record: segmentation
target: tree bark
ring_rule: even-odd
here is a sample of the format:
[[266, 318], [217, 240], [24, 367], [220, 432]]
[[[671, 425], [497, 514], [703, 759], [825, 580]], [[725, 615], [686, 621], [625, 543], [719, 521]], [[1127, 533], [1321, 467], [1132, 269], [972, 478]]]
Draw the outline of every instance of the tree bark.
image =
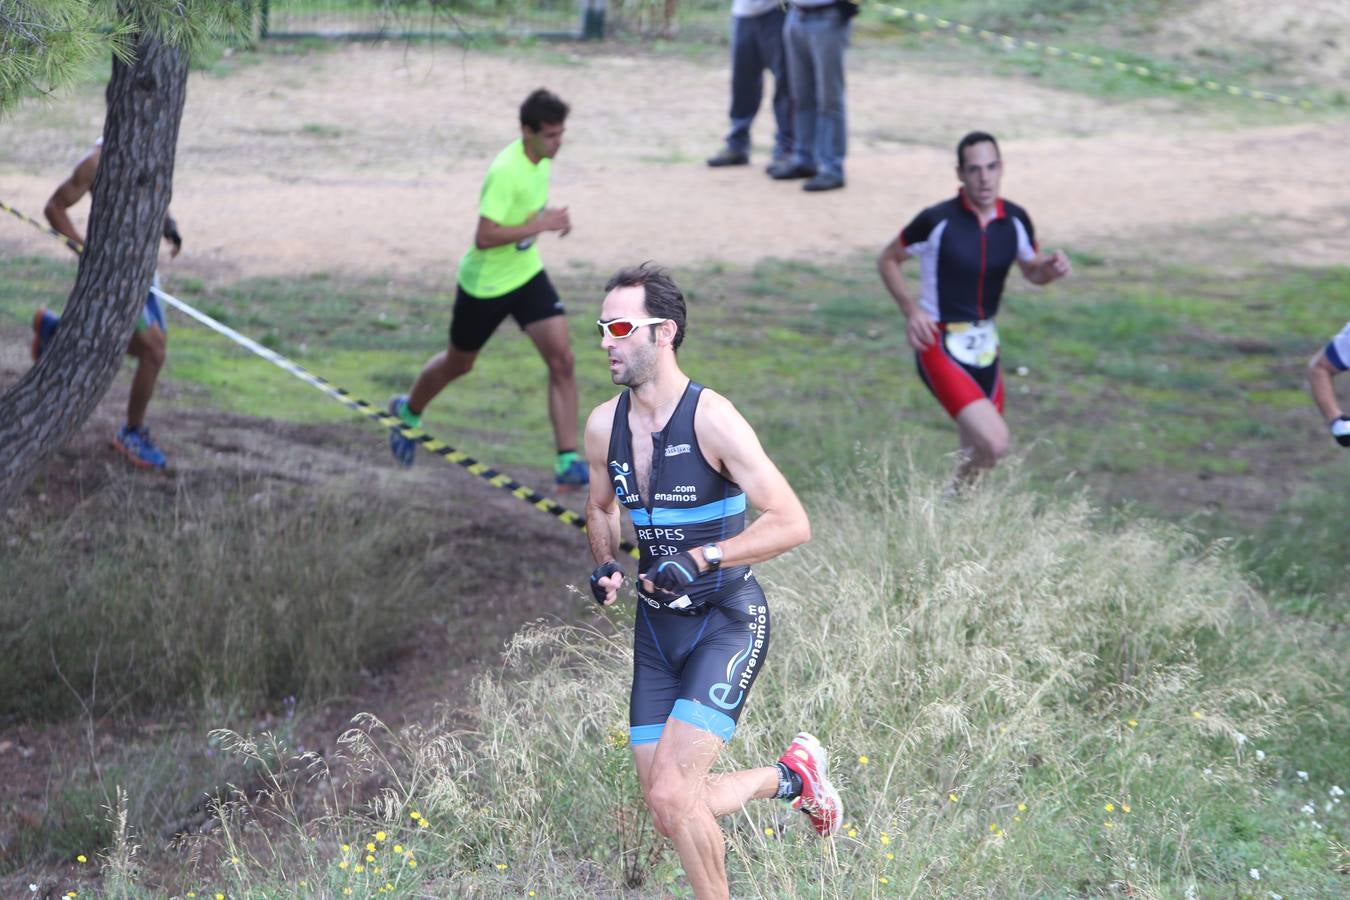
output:
[[169, 206], [177, 139], [186, 92], [188, 61], [186, 52], [165, 45], [157, 36], [144, 31], [131, 63], [114, 60], [109, 83], [101, 160], [92, 189], [92, 201], [85, 248], [61, 324], [37, 364], [0, 397], [0, 511], [10, 507], [31, 479], [42, 461], [86, 421], [108, 389], [122, 361], [153, 278], [166, 210]]

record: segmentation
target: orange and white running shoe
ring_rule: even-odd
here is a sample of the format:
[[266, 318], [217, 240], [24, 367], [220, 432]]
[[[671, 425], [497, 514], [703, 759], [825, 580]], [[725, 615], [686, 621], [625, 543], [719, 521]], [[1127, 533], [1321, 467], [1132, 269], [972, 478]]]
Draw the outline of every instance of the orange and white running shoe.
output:
[[779, 760], [802, 779], [802, 794], [791, 804], [807, 815], [816, 831], [823, 837], [831, 836], [838, 831], [843, 820], [843, 807], [838, 793], [828, 779], [827, 772], [828, 761], [826, 751], [814, 736], [806, 732], [798, 734]]

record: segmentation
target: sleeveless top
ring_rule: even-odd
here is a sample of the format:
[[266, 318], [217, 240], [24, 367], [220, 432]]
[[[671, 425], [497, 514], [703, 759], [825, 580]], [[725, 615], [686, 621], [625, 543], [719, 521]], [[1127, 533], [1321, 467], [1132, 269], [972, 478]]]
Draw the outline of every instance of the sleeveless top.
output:
[[[694, 425], [695, 413], [703, 386], [691, 381], [662, 432], [652, 433], [651, 477], [644, 493], [636, 483], [632, 435], [629, 425], [630, 391], [625, 388], [616, 405], [609, 448], [608, 467], [618, 503], [631, 514], [640, 550], [639, 572], [648, 572], [659, 559], [737, 535], [745, 528], [746, 499], [742, 489], [708, 464], [699, 448]], [[751, 577], [750, 566], [724, 566], [703, 573], [687, 587], [687, 594], [671, 602], [647, 594], [638, 583], [638, 595], [651, 607], [690, 614], [707, 604], [715, 604], [737, 592]]]

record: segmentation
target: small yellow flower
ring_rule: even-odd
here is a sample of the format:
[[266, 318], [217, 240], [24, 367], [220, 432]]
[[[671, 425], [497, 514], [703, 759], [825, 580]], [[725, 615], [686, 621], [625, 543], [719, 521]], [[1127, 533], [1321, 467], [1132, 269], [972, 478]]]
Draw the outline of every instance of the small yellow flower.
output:
[[424, 828], [428, 827], [428, 821], [424, 818], [418, 818], [418, 826]]
[[298, 883], [300, 887], [306, 887], [307, 885], [307, 881], [303, 879], [301, 879]]
[[858, 831], [854, 828], [849, 828], [847, 832], [848, 836], [855, 839], [858, 835]]
[[354, 867], [354, 871], [356, 874], [360, 874], [364, 873], [365, 869], [364, 865], [358, 864]]
[[890, 836], [888, 832], [880, 832], [880, 841], [883, 846], [890, 844]]
[[240, 865], [241, 859], [234, 855], [231, 859], [231, 863], [236, 866]]
[[339, 868], [343, 870], [347, 869], [349, 866], [349, 862], [344, 859], [339, 864]]
[[534, 890], [529, 890], [528, 892], [528, 896], [533, 897], [536, 895]]
[[365, 861], [368, 863], [371, 863], [375, 861], [375, 857], [371, 854], [367, 854], [365, 857]]
[[1199, 711], [1193, 711], [1192, 716], [1197, 719], [1202, 719], [1205, 715]]
[[989, 832], [995, 834], [999, 833], [1001, 831], [1000, 826], [995, 823], [991, 823], [988, 827]]
[[382, 873], [382, 867], [378, 866], [374, 866], [372, 869], [373, 873], [377, 875]]
[[1104, 826], [1107, 828], [1112, 828], [1114, 827], [1114, 823], [1112, 821], [1108, 820], [1104, 822]]
[[215, 896], [215, 900], [225, 900], [225, 894], [222, 892], [217, 892]]
[[1027, 805], [1023, 802], [1019, 802], [1017, 805], [1017, 810], [1020, 812], [1025, 812], [1027, 809]]
[[1133, 719], [1129, 719], [1127, 722], [1128, 727], [1133, 728], [1137, 728], [1138, 724], [1137, 720]]
[[769, 837], [773, 837], [775, 833], [774, 829], [771, 827], [764, 827], [764, 834]]
[[376, 848], [374, 842], [368, 842], [366, 845], [367, 852], [374, 852]]
[[1124, 802], [1121, 806], [1121, 811], [1127, 814], [1131, 812], [1131, 806]]
[[192, 891], [188, 891], [185, 895], [185, 897], [190, 898], [194, 898], [196, 897], [196, 893]]
[[879, 876], [879, 882], [884, 885], [889, 883], [888, 877], [883, 876]]
[[395, 889], [392, 884], [388, 882], [386, 882], [383, 888], [386, 892], [391, 892]]
[[375, 836], [376, 842], [383, 842], [387, 839], [387, 833], [382, 830], [376, 832]]
[[408, 859], [408, 866], [412, 868], [417, 868], [417, 861], [414, 859]]
[[1013, 821], [1016, 822], [1021, 822], [1021, 817], [1016, 815], [1013, 816]]
[[345, 887], [343, 890], [343, 894], [346, 895], [351, 895], [353, 890], [349, 887]]
[[422, 817], [419, 811], [415, 811], [410, 812], [410, 817], [414, 820], [418, 820]]
[[401, 844], [395, 844], [393, 848], [393, 853], [402, 855], [403, 851], [403, 848]]
[[501, 863], [497, 863], [496, 868], [500, 871], [504, 871], [508, 868], [507, 864]]
[[885, 856], [888, 861], [894, 860], [894, 852], [887, 852]]
[[865, 755], [860, 755], [858, 758], [858, 764], [865, 766], [869, 764], [869, 757]]
[[344, 843], [341, 848], [344, 853], [349, 853], [351, 849], [349, 844]]
[[958, 795], [954, 792], [949, 794], [949, 801], [954, 803], [958, 802]]
[[87, 862], [87, 857], [83, 854], [79, 854], [76, 858], [77, 862], [82, 864]]
[[1109, 812], [1113, 812], [1116, 808], [1112, 802], [1105, 802], [1104, 807], [1105, 811]]

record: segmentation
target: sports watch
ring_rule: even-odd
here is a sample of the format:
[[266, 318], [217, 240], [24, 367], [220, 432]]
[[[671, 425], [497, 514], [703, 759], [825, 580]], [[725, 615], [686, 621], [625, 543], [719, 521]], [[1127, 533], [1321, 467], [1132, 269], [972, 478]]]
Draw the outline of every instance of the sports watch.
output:
[[717, 570], [720, 566], [723, 558], [723, 553], [720, 547], [715, 543], [709, 543], [704, 545], [700, 548], [705, 561], [707, 563], [709, 571]]

